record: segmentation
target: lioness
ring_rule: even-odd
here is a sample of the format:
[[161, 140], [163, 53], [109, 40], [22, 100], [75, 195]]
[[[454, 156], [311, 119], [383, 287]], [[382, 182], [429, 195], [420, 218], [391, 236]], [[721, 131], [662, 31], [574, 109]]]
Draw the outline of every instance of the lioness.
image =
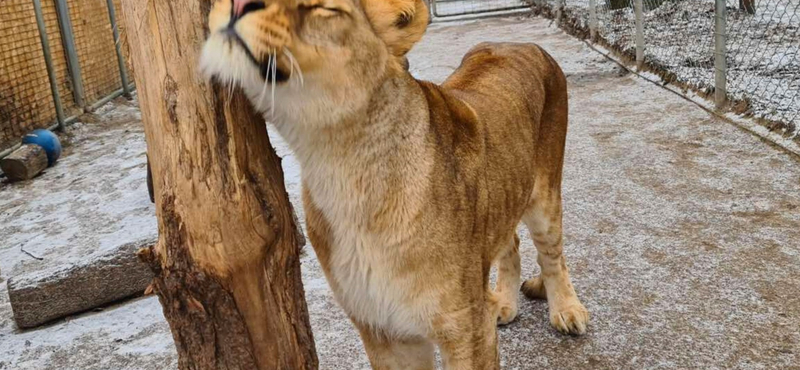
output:
[[[454, 74], [441, 86], [414, 79], [402, 65], [406, 54], [425, 32], [429, 17], [423, 0], [217, 0], [209, 16], [210, 31], [200, 66], [209, 75], [241, 86], [251, 100], [287, 141], [301, 164], [308, 235], [335, 296], [359, 331], [374, 369], [433, 369], [434, 345], [438, 345], [447, 369], [493, 369], [499, 367], [496, 325], [509, 323], [517, 316], [520, 266], [516, 228], [521, 219], [528, 226], [536, 245], [542, 274], [521, 285], [526, 296], [548, 299], [551, 325], [563, 333], [584, 334], [590, 317], [572, 287], [562, 251], [561, 181], [568, 112], [566, 80], [557, 63], [538, 46], [530, 44], [481, 44], [470, 51]], [[498, 268], [497, 287], [491, 291], [489, 275], [493, 262]]]

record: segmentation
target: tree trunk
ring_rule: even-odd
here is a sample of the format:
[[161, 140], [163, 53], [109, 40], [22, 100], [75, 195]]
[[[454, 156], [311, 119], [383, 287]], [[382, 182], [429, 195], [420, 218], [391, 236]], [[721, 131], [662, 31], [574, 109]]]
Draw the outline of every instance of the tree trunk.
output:
[[160, 237], [157, 245], [139, 254], [156, 272], [153, 288], [158, 295], [171, 328], [179, 356], [179, 369], [271, 370], [276, 369], [316, 369], [318, 365], [302, 286], [299, 260], [300, 236], [284, 186], [280, 161], [269, 142], [263, 117], [254, 111], [241, 93], [227, 94], [227, 88], [207, 83], [196, 71], [200, 49], [207, 34], [206, 19], [213, 0], [180, 0], [158, 1], [124, 0], [122, 13], [136, 73], [136, 81], [145, 129], [153, 178]]
[[749, 14], [755, 14], [756, 10], [756, 7], [755, 0], [739, 0], [739, 6], [740, 10], [747, 12]]

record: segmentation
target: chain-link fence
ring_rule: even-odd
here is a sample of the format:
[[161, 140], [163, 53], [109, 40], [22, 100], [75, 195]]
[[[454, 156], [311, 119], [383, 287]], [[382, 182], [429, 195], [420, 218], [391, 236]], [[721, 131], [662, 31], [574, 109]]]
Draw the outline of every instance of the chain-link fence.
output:
[[592, 40], [631, 62], [638, 62], [641, 68], [657, 74], [664, 81], [674, 84], [685, 91], [716, 99], [719, 107], [727, 106], [737, 113], [753, 117], [772, 130], [797, 140], [800, 124], [800, 0], [528, 0], [536, 13], [556, 19], [561, 27], [574, 35]]
[[115, 10], [120, 8], [120, 0], [0, 0], [0, 157], [9, 152], [25, 134], [36, 128], [52, 128], [69, 124], [86, 110], [120, 94], [129, 93], [129, 80], [116, 25]]

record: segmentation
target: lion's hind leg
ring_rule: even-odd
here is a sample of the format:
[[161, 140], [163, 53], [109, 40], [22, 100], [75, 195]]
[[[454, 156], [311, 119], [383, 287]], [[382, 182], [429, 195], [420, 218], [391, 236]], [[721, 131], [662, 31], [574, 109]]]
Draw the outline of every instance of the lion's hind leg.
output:
[[523, 219], [527, 226], [538, 252], [537, 260], [541, 268], [542, 274], [525, 282], [522, 287], [522, 292], [530, 298], [546, 298], [549, 306], [551, 325], [562, 333], [578, 335], [586, 333], [589, 317], [589, 313], [579, 300], [570, 279], [563, 251], [562, 220], [561, 199], [557, 194], [547, 197], [537, 197], [533, 207]]

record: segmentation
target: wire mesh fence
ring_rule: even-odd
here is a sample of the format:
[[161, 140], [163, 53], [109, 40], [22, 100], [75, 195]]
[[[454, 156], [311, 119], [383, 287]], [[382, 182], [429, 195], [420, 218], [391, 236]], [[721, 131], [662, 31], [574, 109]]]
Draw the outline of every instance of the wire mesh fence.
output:
[[[35, 122], [51, 122], [55, 120], [56, 112], [50, 89], [47, 69], [42, 60], [42, 49], [34, 15], [34, 4], [28, 0], [4, 0], [0, 9], [0, 150], [4, 149], [34, 128], [38, 128]], [[49, 43], [54, 52], [54, 68], [60, 89], [69, 95], [71, 85], [67, 76], [66, 60], [63, 53], [55, 6], [50, 3], [42, 7], [43, 17], [46, 25], [54, 31], [48, 34]]]
[[[772, 130], [794, 139], [798, 138], [800, 121], [800, 0], [527, 0], [537, 13], [558, 19], [559, 25], [578, 37], [591, 38], [592, 28], [595, 32], [594, 41], [630, 60], [641, 62], [642, 67], [658, 75], [666, 82], [705, 97], [722, 94], [731, 109], [737, 113], [753, 117]], [[640, 25], [637, 29], [637, 13], [639, 9]]]
[[33, 129], [63, 125], [72, 121], [92, 105], [126, 89], [122, 81], [127, 79], [127, 68], [119, 69], [119, 58], [126, 59], [117, 53], [111, 8], [114, 4], [119, 8], [119, 0], [1, 0], [0, 5], [0, 156], [7, 153], [22, 137]]

